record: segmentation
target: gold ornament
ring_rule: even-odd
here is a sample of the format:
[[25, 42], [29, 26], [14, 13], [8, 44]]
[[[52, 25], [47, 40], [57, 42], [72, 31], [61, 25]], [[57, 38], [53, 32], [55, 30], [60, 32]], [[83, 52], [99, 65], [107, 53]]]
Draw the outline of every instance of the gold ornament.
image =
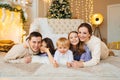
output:
[[103, 18], [102, 14], [98, 13], [94, 14], [93, 14], [91, 18], [91, 22], [92, 24], [97, 26], [101, 24], [103, 22]]
[[23, 8], [19, 5], [18, 5], [15, 7], [19, 10], [21, 10]]

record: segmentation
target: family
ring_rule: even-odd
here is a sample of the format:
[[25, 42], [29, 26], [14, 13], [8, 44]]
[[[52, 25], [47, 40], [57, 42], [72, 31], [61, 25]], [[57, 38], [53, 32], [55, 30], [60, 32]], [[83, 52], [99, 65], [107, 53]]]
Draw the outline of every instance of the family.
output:
[[102, 59], [106, 59], [109, 55], [110, 52], [105, 43], [103, 42], [97, 37], [92, 34], [92, 26], [88, 23], [83, 23], [78, 27], [77, 31], [71, 31], [68, 35], [68, 39], [64, 37], [59, 38], [56, 42], [56, 44], [57, 48], [55, 49], [52, 41], [50, 38], [46, 38], [42, 39], [42, 35], [38, 32], [31, 32], [29, 36], [23, 44], [17, 44], [11, 48], [5, 56], [4, 59], [5, 62], [10, 63], [31, 63], [33, 55], [44, 56], [48, 57], [50, 63], [53, 64], [54, 67], [59, 67], [62, 63], [62, 65], [66, 65], [68, 67], [78, 68], [82, 68], [84, 67], [97, 65], [100, 61]]

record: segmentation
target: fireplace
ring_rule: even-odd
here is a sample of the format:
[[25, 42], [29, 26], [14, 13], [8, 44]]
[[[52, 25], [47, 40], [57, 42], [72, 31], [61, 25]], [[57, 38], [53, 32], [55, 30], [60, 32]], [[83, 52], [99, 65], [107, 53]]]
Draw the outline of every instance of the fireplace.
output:
[[23, 29], [23, 24], [20, 17], [20, 13], [18, 12], [14, 12], [7, 10], [6, 9], [4, 14], [1, 13], [2, 11], [2, 9], [0, 9], [0, 36], [0, 40], [11, 40], [15, 42], [16, 43], [21, 43], [22, 41], [22, 36], [24, 32]]

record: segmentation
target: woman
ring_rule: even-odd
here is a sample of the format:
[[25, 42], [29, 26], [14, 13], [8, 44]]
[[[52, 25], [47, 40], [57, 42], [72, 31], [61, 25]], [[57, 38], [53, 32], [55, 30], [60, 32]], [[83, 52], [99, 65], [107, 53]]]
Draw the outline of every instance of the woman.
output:
[[79, 40], [78, 33], [76, 31], [72, 31], [68, 34], [68, 38], [70, 42], [70, 50], [73, 52], [74, 60], [79, 61], [85, 61], [83, 62], [90, 60], [91, 59], [91, 55], [90, 51], [86, 45], [82, 42]]
[[106, 43], [104, 43], [97, 37], [93, 35], [92, 34], [92, 29], [90, 24], [86, 23], [82, 23], [78, 28], [78, 33], [79, 39], [87, 45], [91, 52], [92, 59], [88, 61], [84, 62], [79, 62], [77, 61], [73, 62], [72, 66], [75, 68], [77, 68], [89, 66], [93, 66], [99, 63], [100, 61], [100, 59], [106, 59], [108, 57], [109, 51], [109, 50], [105, 44]]

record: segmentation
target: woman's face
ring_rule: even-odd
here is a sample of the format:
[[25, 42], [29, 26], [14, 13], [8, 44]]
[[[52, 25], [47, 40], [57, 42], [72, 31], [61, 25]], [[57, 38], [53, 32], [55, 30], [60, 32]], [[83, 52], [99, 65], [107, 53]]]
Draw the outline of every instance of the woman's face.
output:
[[78, 30], [78, 34], [80, 41], [87, 42], [89, 40], [90, 36], [90, 35], [87, 28], [85, 27], [80, 27]]
[[45, 41], [42, 41], [40, 49], [41, 54], [42, 53], [44, 53], [46, 48], [47, 48], [47, 45]]
[[79, 42], [79, 38], [77, 33], [70, 33], [69, 38], [70, 43], [73, 45], [77, 45]]

